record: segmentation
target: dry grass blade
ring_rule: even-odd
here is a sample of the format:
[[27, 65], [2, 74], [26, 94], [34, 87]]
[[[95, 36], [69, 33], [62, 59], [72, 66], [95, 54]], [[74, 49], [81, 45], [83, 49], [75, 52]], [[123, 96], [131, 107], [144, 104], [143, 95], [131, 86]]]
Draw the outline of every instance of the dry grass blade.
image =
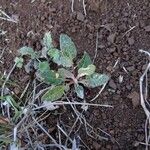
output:
[[5, 46], [2, 50], [1, 54], [0, 55], [0, 62], [3, 63], [1, 60], [3, 56], [4, 52], [6, 49], [6, 48]]
[[86, 10], [85, 0], [82, 0], [84, 13], [85, 17], [87, 15]]
[[[147, 102], [146, 98], [147, 98], [147, 87], [148, 89], [147, 85], [149, 84], [146, 84], [145, 88], [144, 85], [144, 79], [145, 79], [150, 68], [150, 61], [147, 66], [147, 67], [144, 72], [140, 78], [139, 85], [140, 83], [140, 95], [141, 105], [144, 111], [147, 118], [145, 125], [145, 138], [146, 150], [148, 150], [149, 138], [150, 137], [149, 132], [146, 131], [148, 131], [148, 127], [150, 124], [150, 113], [146, 106], [146, 102]], [[146, 51], [142, 50], [139, 51], [146, 54], [149, 56], [150, 59], [150, 53]], [[146, 96], [145, 95], [146, 93]]]
[[67, 102], [61, 101], [57, 101], [55, 102], [51, 102], [48, 106], [48, 104], [37, 107], [34, 109], [33, 108], [34, 112], [36, 110], [42, 109], [40, 108], [45, 108], [52, 105], [57, 105], [55, 106], [59, 105], [57, 106], [62, 105], [82, 105], [80, 106], [84, 105], [91, 106], [103, 107], [107, 107], [112, 108], [114, 107], [110, 105], [96, 104], [88, 103], [74, 102]]
[[3, 11], [0, 9], [0, 15], [1, 15], [5, 16], [3, 17], [0, 16], [0, 19], [12, 22], [17, 23], [18, 23], [18, 20], [16, 20], [8, 15]]
[[74, 0], [71, 0], [71, 9], [73, 13], [74, 11]]
[[[93, 101], [97, 99], [100, 95], [106, 86], [107, 84], [106, 82], [99, 91], [97, 95], [91, 100], [89, 101]], [[112, 107], [113, 107], [113, 106], [112, 105]]]
[[94, 63], [97, 56], [98, 46], [98, 41], [99, 43], [98, 39], [100, 39], [98, 37], [99, 35], [97, 31], [96, 38], [96, 43], [95, 54], [93, 59], [93, 63]]

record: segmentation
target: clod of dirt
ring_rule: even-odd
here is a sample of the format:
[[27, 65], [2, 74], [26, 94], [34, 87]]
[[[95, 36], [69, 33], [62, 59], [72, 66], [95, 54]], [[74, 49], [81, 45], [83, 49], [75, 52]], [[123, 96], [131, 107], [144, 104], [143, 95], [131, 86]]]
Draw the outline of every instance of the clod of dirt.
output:
[[82, 21], [83, 22], [85, 17], [84, 16], [81, 12], [78, 12], [77, 15], [77, 20]]
[[112, 33], [114, 34], [109, 35], [107, 39], [110, 43], [114, 43], [116, 35], [116, 33]]
[[114, 80], [111, 79], [109, 82], [109, 84], [108, 84], [110, 88], [111, 88], [115, 90], [117, 89], [117, 87], [114, 81]]
[[145, 27], [144, 28], [146, 32], [150, 32], [150, 25], [149, 25]]
[[135, 41], [133, 37], [129, 37], [131, 38], [128, 38], [128, 42], [130, 46], [134, 44]]
[[140, 104], [140, 100], [139, 93], [138, 93], [135, 91], [134, 91], [128, 95], [128, 98], [132, 100], [132, 103], [134, 108], [138, 106]]

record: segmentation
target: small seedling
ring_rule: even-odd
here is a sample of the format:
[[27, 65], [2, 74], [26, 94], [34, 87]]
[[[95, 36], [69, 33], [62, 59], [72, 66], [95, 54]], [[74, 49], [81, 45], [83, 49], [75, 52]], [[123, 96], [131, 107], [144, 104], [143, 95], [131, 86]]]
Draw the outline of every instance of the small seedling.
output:
[[[73, 42], [69, 36], [65, 34], [61, 34], [60, 37], [60, 50], [55, 47], [54, 47], [52, 38], [51, 34], [48, 32], [44, 34], [43, 43], [42, 56], [45, 59], [41, 59], [41, 54], [37, 52], [35, 52], [32, 48], [28, 47], [22, 47], [19, 51], [21, 55], [22, 56], [15, 60], [18, 62], [18, 67], [21, 67], [23, 62], [21, 58], [22, 57], [28, 54], [31, 58], [28, 65], [29, 66], [31, 65], [31, 61], [33, 66], [36, 71], [36, 75], [37, 79], [38, 79], [45, 82], [45, 83], [50, 85], [50, 87], [48, 91], [42, 96], [42, 100], [45, 101], [54, 101], [60, 99], [64, 94], [73, 89], [76, 94], [80, 99], [84, 99], [84, 87], [93, 88], [103, 85], [108, 82], [109, 78], [110, 77], [105, 74], [100, 74], [95, 72], [96, 68], [94, 64], [93, 65], [90, 57], [87, 52], [84, 52], [84, 54], [82, 58], [78, 61], [76, 61], [77, 59], [77, 52], [75, 44]], [[56, 70], [50, 68], [53, 68], [49, 66], [55, 66], [53, 65], [57, 65]]]

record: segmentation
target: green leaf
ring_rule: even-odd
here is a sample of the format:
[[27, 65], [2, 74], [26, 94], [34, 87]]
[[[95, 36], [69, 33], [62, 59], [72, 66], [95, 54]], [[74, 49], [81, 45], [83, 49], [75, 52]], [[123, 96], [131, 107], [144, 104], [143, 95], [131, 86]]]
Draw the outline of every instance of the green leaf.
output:
[[20, 68], [22, 68], [23, 64], [23, 58], [21, 57], [16, 57], [14, 61], [15, 62], [17, 67]]
[[81, 68], [85, 68], [89, 66], [91, 63], [92, 65], [92, 61], [88, 53], [86, 52], [84, 52], [84, 54], [80, 61], [79, 60], [78, 66], [79, 70]]
[[42, 96], [42, 100], [50, 101], [54, 101], [60, 99], [63, 95], [65, 90], [65, 86], [63, 85], [58, 85], [60, 86], [56, 86], [50, 89]]
[[15, 112], [14, 117], [13, 115], [13, 120], [16, 121], [17, 121], [18, 118], [21, 114], [21, 108], [15, 101], [12, 96], [8, 95], [4, 97], [4, 101], [5, 99], [13, 108]]
[[62, 55], [60, 58], [60, 65], [62, 65], [64, 67], [71, 67], [73, 64], [72, 60], [68, 57], [66, 57]]
[[78, 71], [78, 78], [84, 76], [88, 76], [92, 75], [95, 71], [96, 67], [92, 64], [87, 67], [85, 68], [80, 68]]
[[25, 47], [20, 48], [19, 51], [21, 54], [21, 56], [30, 55], [33, 60], [36, 56], [36, 53], [34, 51], [31, 47], [23, 46]]
[[73, 79], [74, 77], [74, 75], [69, 71], [63, 68], [59, 68], [61, 69], [58, 69], [58, 72], [61, 77], [65, 79], [68, 78], [69, 78]]
[[50, 50], [49, 48], [48, 54], [51, 58], [55, 59], [59, 59], [60, 55], [60, 50], [59, 50], [55, 48], [51, 48]]
[[82, 99], [84, 98], [84, 89], [81, 85], [77, 84], [75, 84], [75, 91], [78, 97]]
[[71, 67], [73, 63], [71, 59], [68, 57], [63, 55], [63, 53], [59, 50], [55, 48], [53, 48], [48, 51], [48, 55], [53, 59], [53, 62], [57, 63], [55, 64], [61, 65], [65, 67]]
[[44, 62], [40, 62], [39, 65], [39, 72], [41, 76], [46, 83], [57, 85], [61, 83], [62, 83], [62, 79], [58, 77], [60, 76], [52, 70], [51, 71], [49, 65], [47, 61]]
[[46, 32], [43, 39], [43, 43], [45, 47], [49, 50], [49, 49], [54, 47], [52, 43], [52, 39], [51, 34], [50, 32]]
[[91, 74], [93, 75], [86, 77], [88, 78], [79, 82], [83, 84], [85, 85], [85, 86], [93, 88], [103, 85], [108, 82], [109, 78], [110, 77], [105, 74], [93, 73], [95, 74]]
[[71, 60], [75, 58], [77, 54], [76, 48], [75, 45], [69, 36], [65, 34], [61, 34], [60, 37], [60, 48], [64, 56], [70, 58]]
[[53, 48], [48, 51], [48, 55], [54, 60], [52, 61], [59, 65], [61, 64], [60, 60], [61, 54], [60, 55], [60, 50], [56, 49], [57, 48]]

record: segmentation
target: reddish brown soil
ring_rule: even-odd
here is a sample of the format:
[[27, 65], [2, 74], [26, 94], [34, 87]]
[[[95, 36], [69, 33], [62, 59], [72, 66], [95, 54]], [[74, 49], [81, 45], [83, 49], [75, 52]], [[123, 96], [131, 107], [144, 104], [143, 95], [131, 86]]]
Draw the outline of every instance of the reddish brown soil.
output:
[[[139, 79], [147, 61], [143, 55], [139, 53], [139, 49], [149, 50], [150, 46], [150, 20], [150, 5], [149, 0], [86, 0], [86, 6], [87, 16], [85, 17], [83, 12], [82, 3], [76, 0], [74, 6], [74, 13], [71, 12], [71, 4], [69, 0], [36, 0], [32, 4], [30, 0], [1, 0], [0, 5], [5, 12], [10, 15], [16, 15], [20, 18], [18, 24], [0, 20], [0, 29], [8, 32], [4, 35], [0, 37], [0, 48], [7, 46], [2, 60], [5, 64], [0, 64], [0, 71], [8, 70], [12, 67], [14, 58], [17, 54], [17, 49], [24, 45], [28, 45], [37, 50], [41, 50], [41, 40], [45, 31], [51, 31], [55, 39], [57, 46], [58, 42], [58, 37], [60, 33], [65, 33], [72, 37], [81, 55], [85, 50], [94, 58], [96, 43], [96, 35], [98, 31], [99, 39], [97, 53], [95, 63], [99, 72], [107, 72], [111, 73], [111, 80], [99, 98], [95, 102], [99, 103], [110, 104], [114, 106], [114, 108], [105, 108], [91, 107], [86, 114], [88, 122], [97, 130], [99, 128], [110, 134], [115, 140], [105, 141], [100, 141], [92, 139], [85, 134], [85, 130], [80, 131], [80, 135], [85, 143], [93, 150], [135, 150], [133, 149], [141, 150], [145, 148], [142, 145], [136, 146], [136, 141], [144, 142], [144, 132], [145, 116], [140, 105], [139, 96]], [[12, 77], [12, 78], [20, 82], [27, 76], [17, 69]], [[120, 60], [114, 71], [111, 71], [113, 66], [119, 57]], [[119, 84], [119, 76], [123, 75], [123, 82]], [[90, 97], [93, 97], [97, 91], [92, 91]], [[129, 32], [127, 32], [130, 28], [135, 26], [135, 28]], [[123, 66], [127, 69], [128, 73], [124, 71]], [[116, 140], [119, 144], [119, 146], [114, 141]], [[103, 27], [100, 25], [106, 25]]]

